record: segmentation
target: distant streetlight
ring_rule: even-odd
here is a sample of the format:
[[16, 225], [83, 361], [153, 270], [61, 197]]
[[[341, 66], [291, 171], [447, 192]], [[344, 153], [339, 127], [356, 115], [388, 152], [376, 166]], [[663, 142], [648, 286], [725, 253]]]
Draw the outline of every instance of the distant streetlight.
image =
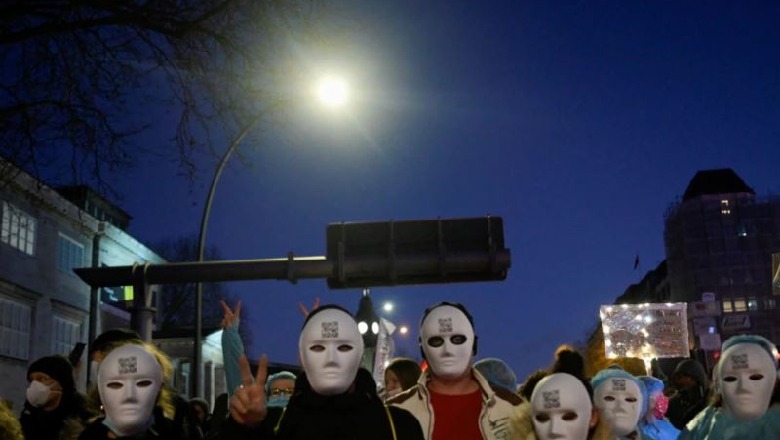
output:
[[317, 86], [317, 94], [321, 102], [330, 107], [340, 107], [344, 105], [348, 98], [348, 89], [346, 81], [340, 77], [328, 76], [320, 80]]
[[[204, 259], [208, 221], [210, 216], [211, 208], [218, 181], [227, 163], [237, 148], [245, 138], [258, 124], [266, 113], [261, 112], [250, 121], [241, 127], [222, 157], [215, 171], [206, 200], [201, 221], [197, 253], [197, 261], [201, 263]], [[194, 379], [192, 386], [193, 396], [201, 396], [200, 377], [200, 366], [202, 359], [201, 347], [202, 339], [203, 287], [201, 283], [196, 283], [196, 300], [195, 331], [193, 353], [194, 360], [190, 370]], [[346, 103], [348, 96], [346, 83], [343, 79], [335, 77], [328, 77], [323, 79], [318, 83], [317, 92], [318, 99], [329, 107], [337, 107], [342, 106]]]
[[400, 334], [405, 335], [407, 334], [409, 330], [407, 326], [404, 325], [399, 328], [399, 330]]
[[394, 307], [394, 304], [391, 302], [385, 302], [383, 305], [383, 310], [388, 313], [393, 311]]

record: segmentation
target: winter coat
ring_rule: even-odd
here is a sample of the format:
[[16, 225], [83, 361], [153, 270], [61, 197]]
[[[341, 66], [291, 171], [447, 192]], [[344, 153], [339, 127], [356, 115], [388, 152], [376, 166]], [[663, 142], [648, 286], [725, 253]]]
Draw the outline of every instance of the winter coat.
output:
[[50, 412], [33, 406], [26, 401], [19, 419], [26, 440], [75, 440], [84, 428], [91, 415], [87, 410], [86, 401], [82, 395], [73, 389], [72, 393], [64, 394], [59, 406]]
[[[472, 368], [472, 376], [477, 382], [481, 391], [482, 401], [482, 407], [479, 418], [479, 424], [483, 439], [489, 440], [505, 438], [508, 428], [509, 418], [515, 410], [523, 401], [521, 397], [503, 388], [491, 386], [487, 381], [477, 370]], [[435, 415], [431, 402], [430, 394], [427, 388], [427, 383], [429, 379], [429, 372], [425, 371], [416, 385], [389, 400], [387, 404], [407, 410], [416, 417], [420, 424], [427, 440], [433, 438], [434, 419]]]
[[227, 440], [262, 439], [306, 440], [423, 440], [423, 433], [415, 418], [406, 411], [397, 408], [385, 406], [377, 394], [375, 382], [368, 371], [360, 368], [356, 378], [354, 391], [334, 396], [325, 396], [317, 394], [311, 387], [304, 372], [296, 378], [295, 391], [286, 408], [268, 408], [268, 413], [265, 419], [257, 429], [251, 429], [240, 425], [230, 417], [223, 425], [220, 438]]
[[708, 380], [706, 372], [703, 366], [697, 361], [693, 359], [687, 359], [680, 362], [677, 366], [672, 376], [683, 375], [689, 376], [695, 380], [697, 386], [687, 389], [682, 389], [670, 398], [669, 405], [666, 417], [676, 428], [681, 429], [694, 417], [707, 406]]
[[770, 406], [766, 413], [758, 419], [743, 421], [726, 414], [721, 408], [709, 406], [686, 425], [679, 437], [680, 440], [709, 440], [780, 439], [780, 404], [775, 404]]
[[644, 439], [649, 440], [673, 440], [677, 439], [681, 431], [675, 427], [666, 419], [655, 420], [654, 422], [650, 423], [643, 419], [640, 422], [638, 427]]
[[[103, 424], [104, 416], [91, 422], [81, 434], [77, 440], [114, 440], [114, 437], [109, 437], [110, 429]], [[133, 440], [161, 440], [169, 438], [163, 434], [159, 433], [152, 427], [147, 430], [142, 436], [137, 437], [133, 437]]]
[[[525, 400], [521, 405], [517, 407], [510, 419], [510, 425], [509, 436], [505, 438], [511, 440], [538, 440], [533, 425], [533, 416], [530, 403]], [[589, 440], [615, 440], [609, 424], [604, 418], [600, 417], [598, 423], [589, 436]]]

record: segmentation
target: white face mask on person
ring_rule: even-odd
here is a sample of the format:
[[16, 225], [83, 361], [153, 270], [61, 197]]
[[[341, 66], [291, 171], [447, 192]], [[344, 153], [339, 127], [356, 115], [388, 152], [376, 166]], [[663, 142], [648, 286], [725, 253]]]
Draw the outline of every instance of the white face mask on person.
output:
[[355, 380], [363, 354], [364, 348], [363, 340], [358, 330], [357, 324], [352, 316], [342, 310], [333, 308], [326, 308], [314, 312], [302, 330], [299, 339], [299, 353], [302, 365], [312, 389], [322, 395], [335, 395], [345, 393]]
[[420, 341], [422, 349], [433, 374], [443, 378], [453, 379], [461, 377], [468, 371], [472, 357], [475, 338], [473, 327], [464, 313], [457, 308], [449, 305], [443, 305], [431, 310], [422, 323]]
[[531, 404], [534, 429], [539, 440], [561, 439], [572, 440], [587, 440], [593, 414], [593, 406], [587, 390], [580, 380], [571, 375], [564, 373], [554, 373], [541, 380], [536, 386], [531, 397]]
[[26, 391], [26, 398], [29, 403], [35, 407], [39, 407], [43, 405], [48, 401], [50, 397], [52, 392], [51, 388], [47, 385], [37, 380], [32, 380]]
[[103, 423], [116, 434], [120, 436], [135, 436], [145, 431], [152, 421], [152, 413], [163, 383], [162, 369], [156, 358], [142, 346], [128, 343], [111, 351], [100, 364], [98, 375], [98, 389], [101, 401], [103, 405], [106, 417]]
[[641, 415], [643, 400], [643, 395], [638, 385], [633, 380], [626, 378], [610, 378], [601, 383], [594, 391], [594, 402], [603, 417], [609, 421], [615, 434], [619, 436], [625, 436], [635, 431]]
[[776, 380], [775, 365], [768, 352], [758, 345], [753, 343], [738, 343], [728, 348], [722, 355], [717, 367], [719, 388], [723, 398], [723, 405], [725, 412], [740, 420], [749, 420], [759, 418], [767, 411]]

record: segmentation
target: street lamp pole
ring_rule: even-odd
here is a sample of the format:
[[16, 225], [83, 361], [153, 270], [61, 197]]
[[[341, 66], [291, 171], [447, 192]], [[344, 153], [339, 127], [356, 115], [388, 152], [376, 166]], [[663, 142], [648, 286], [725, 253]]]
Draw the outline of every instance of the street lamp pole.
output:
[[[197, 262], [204, 262], [205, 246], [208, 221], [217, 184], [226, 164], [243, 140], [260, 121], [263, 113], [260, 113], [242, 128], [232, 142], [221, 159], [215, 171], [206, 200], [200, 226], [199, 238], [197, 252]], [[195, 329], [193, 353], [193, 363], [191, 367], [191, 375], [193, 379], [191, 387], [192, 397], [201, 397], [201, 381], [200, 374], [202, 359], [202, 319], [203, 297], [203, 285], [199, 281], [196, 285], [195, 302], [196, 309], [195, 318]]]

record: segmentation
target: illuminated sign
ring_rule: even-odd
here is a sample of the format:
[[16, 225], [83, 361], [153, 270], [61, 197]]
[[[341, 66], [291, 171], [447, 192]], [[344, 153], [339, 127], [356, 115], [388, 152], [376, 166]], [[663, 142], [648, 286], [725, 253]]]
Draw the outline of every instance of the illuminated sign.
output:
[[676, 357], [689, 357], [689, 344], [687, 322], [687, 303], [649, 304], [641, 304], [605, 305], [600, 307], [600, 313], [605, 343], [605, 354], [607, 358], [631, 357], [645, 359]]

